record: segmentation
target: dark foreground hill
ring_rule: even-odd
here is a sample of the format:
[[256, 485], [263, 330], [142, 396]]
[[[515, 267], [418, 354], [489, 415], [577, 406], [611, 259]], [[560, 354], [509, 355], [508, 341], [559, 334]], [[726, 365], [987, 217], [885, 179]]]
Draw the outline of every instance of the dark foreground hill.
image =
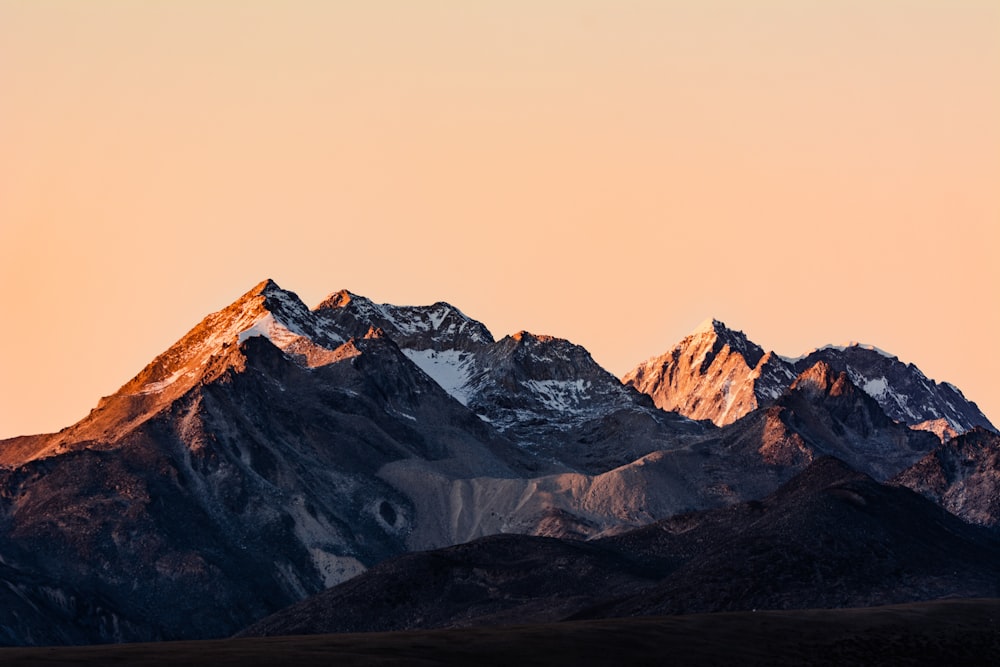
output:
[[817, 461], [773, 495], [731, 508], [676, 517], [610, 540], [609, 546], [654, 558], [660, 553], [691, 555], [652, 588], [584, 615], [609, 617], [765, 609], [824, 608], [872, 606], [951, 597], [1000, 597], [1000, 542], [994, 533], [965, 523], [910, 490], [881, 484], [830, 457]]
[[302, 667], [325, 665], [515, 665], [529, 666], [653, 664], [774, 666], [791, 665], [994, 665], [1000, 663], [1000, 599], [946, 600], [942, 601], [859, 609], [748, 612], [600, 620], [531, 625], [446, 630], [255, 638], [84, 647], [0, 649], [0, 663], [7, 665], [157, 665], [219, 666], [293, 664]]
[[1000, 539], [991, 531], [965, 523], [909, 489], [882, 485], [833, 458], [825, 456], [767, 498], [727, 508], [680, 515], [621, 535], [586, 542], [512, 535], [490, 537], [454, 547], [405, 555], [379, 564], [363, 574], [257, 622], [241, 633], [245, 636], [422, 629], [581, 619], [747, 610], [858, 607], [956, 597], [1000, 597]]

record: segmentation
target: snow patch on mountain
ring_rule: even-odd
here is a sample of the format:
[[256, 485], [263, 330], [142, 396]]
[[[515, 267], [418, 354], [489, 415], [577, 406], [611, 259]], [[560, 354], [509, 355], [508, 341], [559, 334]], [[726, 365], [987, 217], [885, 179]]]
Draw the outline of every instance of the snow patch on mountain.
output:
[[331, 329], [347, 335], [359, 335], [370, 326], [382, 328], [387, 336], [394, 340], [400, 348], [471, 351], [478, 346], [494, 344], [493, 337], [483, 324], [470, 318], [453, 306], [444, 302], [438, 302], [428, 306], [398, 306], [390, 304], [378, 304], [364, 297], [342, 290], [330, 295], [313, 310], [319, 321]]
[[[438, 332], [448, 335], [455, 335], [464, 331], [469, 322], [468, 318], [455, 308], [445, 303], [437, 303], [428, 307], [412, 307], [383, 305], [377, 306], [385, 317], [403, 334], [412, 335], [431, 332]], [[442, 325], [453, 311], [460, 320], [459, 326], [452, 321], [446, 330], [441, 330]]]
[[475, 358], [471, 353], [454, 350], [437, 351], [428, 349], [424, 350], [402, 349], [403, 354], [436, 382], [448, 393], [466, 407], [471, 397], [471, 391], [467, 386], [472, 373], [476, 370]]
[[[906, 421], [910, 423], [922, 418], [922, 411], [914, 409], [908, 405], [909, 397], [894, 391], [888, 379], [884, 376], [870, 379], [852, 368], [847, 368], [848, 375], [854, 383], [883, 406], [894, 405], [896, 409], [907, 417]], [[933, 406], [925, 406], [923, 411], [937, 412]]]
[[193, 371], [187, 371], [182, 367], [163, 380], [148, 383], [144, 385], [141, 394], [152, 394], [162, 391], [186, 375], [191, 375]]
[[275, 318], [273, 313], [268, 313], [247, 329], [238, 334], [237, 343], [241, 344], [250, 337], [261, 336], [270, 339], [278, 348], [284, 348], [306, 335], [294, 322], [280, 323]]
[[889, 385], [887, 379], [884, 377], [881, 377], [865, 382], [861, 387], [868, 395], [878, 400], [884, 400], [884, 399], [889, 391]]
[[536, 395], [543, 406], [553, 411], [582, 413], [586, 411], [580, 406], [589, 398], [589, 391], [591, 383], [582, 379], [573, 380], [527, 380], [523, 382], [523, 386]]
[[913, 426], [944, 419], [949, 423], [948, 429], [935, 428], [930, 429], [941, 435], [950, 430], [961, 433], [978, 426], [994, 430], [994, 428], [974, 403], [967, 400], [958, 389], [946, 382], [939, 383], [926, 377], [914, 364], [902, 362], [894, 355], [870, 345], [851, 344], [844, 346], [827, 346], [817, 349], [800, 359], [795, 365], [800, 371], [818, 360], [823, 360], [840, 371], [846, 372], [853, 383], [878, 402], [889, 417]]

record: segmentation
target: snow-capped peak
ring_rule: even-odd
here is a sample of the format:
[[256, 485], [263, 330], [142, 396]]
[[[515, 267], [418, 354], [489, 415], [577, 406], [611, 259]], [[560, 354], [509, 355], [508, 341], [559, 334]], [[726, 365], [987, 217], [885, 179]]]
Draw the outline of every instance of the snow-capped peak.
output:
[[723, 322], [712, 317], [709, 317], [703, 321], [691, 332], [690, 336], [697, 336], [705, 334], [717, 334], [728, 329]]
[[295, 354], [307, 360], [317, 351], [333, 349], [342, 341], [341, 337], [318, 326], [312, 313], [294, 293], [283, 289], [271, 278], [257, 284], [226, 308], [208, 316], [122, 388], [126, 394], [159, 394], [170, 388], [171, 392], [183, 390], [199, 379], [213, 357], [230, 345], [240, 345], [250, 338], [264, 336], [282, 350], [294, 349]]
[[250, 290], [250, 293], [254, 293], [266, 296], [273, 296], [286, 293], [272, 278], [267, 278]]
[[402, 348], [415, 349], [470, 349], [477, 346], [491, 344], [495, 341], [484, 325], [468, 317], [458, 309], [445, 302], [437, 302], [428, 306], [397, 306], [389, 304], [380, 304], [342, 289], [330, 295], [313, 310], [319, 320], [327, 327], [345, 336], [361, 336], [372, 326], [382, 328], [387, 336], [392, 339]]
[[786, 360], [800, 371], [818, 360], [823, 360], [839, 371], [845, 371], [852, 383], [877, 401], [889, 417], [912, 426], [944, 418], [955, 432], [964, 432], [976, 426], [993, 427], [976, 405], [947, 383], [938, 383], [926, 377], [915, 365], [902, 362], [898, 357], [875, 346], [852, 341], [841, 345], [826, 345], [800, 357]]
[[346, 289], [342, 289], [329, 294], [326, 298], [322, 300], [319, 307], [336, 308], [340, 308], [346, 306], [357, 297]]
[[842, 352], [853, 348], [871, 351], [876, 353], [888, 359], [897, 359], [897, 356], [876, 346], [855, 341], [850, 341], [845, 343], [837, 345], [831, 344], [816, 348], [805, 354], [795, 357], [782, 356], [781, 358], [790, 363], [797, 363], [805, 359], [815, 353], [827, 350], [841, 351]]

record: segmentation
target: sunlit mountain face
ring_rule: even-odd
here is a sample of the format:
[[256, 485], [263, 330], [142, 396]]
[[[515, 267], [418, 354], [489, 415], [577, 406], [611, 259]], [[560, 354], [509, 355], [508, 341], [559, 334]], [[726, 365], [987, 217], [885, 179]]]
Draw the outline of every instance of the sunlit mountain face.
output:
[[[998, 436], [987, 418], [953, 386], [928, 379], [916, 367], [870, 346], [823, 347], [796, 359], [778, 356], [712, 319], [662, 355], [640, 365], [621, 381], [597, 364], [586, 349], [562, 338], [524, 331], [499, 338], [449, 303], [396, 307], [341, 290], [312, 308], [268, 279], [200, 323], [81, 420], [58, 433], [0, 440], [0, 641], [7, 644], [57, 644], [223, 637], [330, 588], [343, 617], [386, 617], [386, 629], [458, 624], [460, 616], [480, 624], [594, 615], [592, 604], [626, 615], [738, 609], [733, 586], [756, 579], [774, 584], [744, 600], [755, 607], [849, 606], [971, 595], [996, 595], [997, 523]], [[808, 559], [829, 564], [829, 571], [799, 576]], [[360, 599], [382, 600], [402, 617], [361, 604]], [[870, 566], [847, 568], [850, 555], [875, 559]], [[941, 545], [917, 558], [921, 539]], [[859, 571], [884, 574], [875, 588]], [[779, 545], [794, 543], [803, 550], [784, 553]], [[725, 554], [742, 554], [738, 568]]]
[[795, 358], [784, 357], [764, 350], [741, 332], [729, 329], [721, 322], [710, 318], [666, 353], [644, 362], [625, 375], [621, 381], [651, 396], [658, 407], [696, 419], [707, 419], [720, 426], [732, 423], [757, 408], [771, 404], [789, 387], [800, 373], [821, 361], [837, 371], [846, 373], [853, 384], [876, 400], [889, 417], [910, 426], [934, 432], [944, 439], [980, 427], [996, 430], [974, 403], [969, 402], [955, 386], [930, 380], [917, 368], [874, 346], [855, 343], [844, 345], [827, 345]]

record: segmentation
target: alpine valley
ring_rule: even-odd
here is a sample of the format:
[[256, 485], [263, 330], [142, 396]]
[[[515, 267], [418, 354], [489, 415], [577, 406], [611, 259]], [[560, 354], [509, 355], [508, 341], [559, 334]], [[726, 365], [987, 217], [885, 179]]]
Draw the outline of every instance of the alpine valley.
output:
[[872, 607], [957, 598], [1000, 598], [1000, 435], [983, 413], [954, 386], [929, 379], [915, 366], [867, 345], [825, 346], [796, 358], [779, 356], [711, 318], [666, 352], [617, 379], [571, 341], [522, 331], [497, 340], [486, 327], [445, 302], [422, 307], [380, 304], [346, 291], [335, 292], [312, 309], [268, 279], [203, 321], [78, 422], [56, 433], [0, 440], [0, 644], [38, 646], [441, 628], [734, 611]]

